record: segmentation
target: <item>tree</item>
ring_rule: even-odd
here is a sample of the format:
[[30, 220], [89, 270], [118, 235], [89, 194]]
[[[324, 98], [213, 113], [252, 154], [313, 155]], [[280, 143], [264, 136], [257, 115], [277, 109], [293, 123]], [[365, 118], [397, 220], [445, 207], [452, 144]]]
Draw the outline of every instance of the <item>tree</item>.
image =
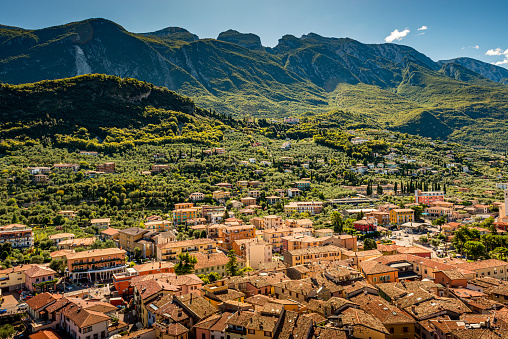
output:
[[135, 247], [133, 251], [134, 253], [134, 257], [137, 259], [141, 258], [142, 251], [141, 250], [139, 247]]
[[230, 250], [228, 254], [229, 260], [227, 264], [225, 269], [226, 273], [230, 276], [238, 276], [242, 274], [238, 268], [238, 267], [236, 254], [234, 250]]
[[63, 274], [67, 265], [66, 266], [66, 261], [63, 259], [54, 259], [50, 262], [49, 267], [52, 269], [57, 272], [61, 274]]
[[0, 328], [0, 337], [1, 339], [5, 339], [10, 337], [16, 332], [13, 326], [9, 324], [6, 324], [1, 327]]
[[216, 281], [221, 279], [222, 278], [220, 274], [216, 272], [212, 272], [208, 274], [208, 281], [209, 279], [210, 283], [212, 283]]
[[508, 248], [504, 247], [498, 247], [491, 251], [490, 253], [491, 257], [500, 260], [506, 260], [506, 259], [508, 255]]
[[382, 195], [383, 193], [383, 189], [379, 183], [377, 186], [377, 193], [378, 195]]
[[44, 260], [43, 256], [39, 255], [36, 255], [31, 257], [30, 262], [33, 264], [41, 264], [45, 261]]
[[482, 243], [478, 241], [467, 241], [464, 245], [464, 250], [468, 255], [472, 256], [475, 260], [479, 257], [484, 255], [485, 253], [485, 245]]
[[365, 251], [375, 249], [377, 249], [377, 244], [375, 240], [371, 238], [368, 238], [364, 240], [364, 249]]
[[180, 275], [191, 274], [194, 270], [195, 265], [197, 261], [196, 257], [192, 256], [187, 252], [183, 253], [183, 252], [178, 255], [178, 261], [176, 265], [175, 263], [174, 270], [176, 275]]
[[430, 242], [431, 246], [436, 247], [438, 247], [440, 244], [442, 242], [438, 239], [437, 239], [434, 238], [430, 240]]
[[420, 236], [419, 238], [419, 242], [423, 243], [427, 243], [429, 240], [428, 241], [428, 236], [422, 235], [424, 236]]
[[330, 216], [332, 225], [335, 233], [342, 233], [343, 227], [343, 222], [342, 215], [337, 211], [332, 211]]

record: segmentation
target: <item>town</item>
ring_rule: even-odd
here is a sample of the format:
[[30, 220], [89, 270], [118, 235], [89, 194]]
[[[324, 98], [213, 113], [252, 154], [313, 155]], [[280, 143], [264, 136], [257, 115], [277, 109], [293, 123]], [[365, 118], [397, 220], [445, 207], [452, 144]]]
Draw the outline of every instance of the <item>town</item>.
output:
[[[301, 145], [286, 141], [280, 146], [271, 146], [283, 155], [262, 160], [255, 156], [244, 160], [232, 159], [225, 148], [204, 149], [191, 155], [180, 151], [171, 159], [164, 153], [152, 153], [149, 168], [138, 170], [138, 177], [155, 179], [175, 172], [175, 162], [190, 164], [215, 158], [233, 162], [249, 175], [234, 181], [217, 175], [216, 183], [201, 190], [191, 190], [166, 212], [150, 213], [130, 224], [121, 224], [116, 209], [109, 209], [112, 215], [75, 209], [58, 210], [48, 227], [20, 222], [26, 216], [13, 209], [12, 223], [0, 227], [3, 268], [0, 272], [0, 286], [2, 293], [1, 317], [20, 324], [16, 327], [33, 339], [56, 339], [141, 338], [145, 339], [346, 338], [419, 338], [484, 338], [505, 337], [508, 326], [508, 247], [506, 235], [508, 223], [508, 184], [499, 181], [476, 197], [467, 181], [481, 176], [472, 158], [456, 159], [453, 151], [445, 151], [447, 161], [437, 160], [438, 165], [425, 164], [406, 147], [403, 153], [393, 148], [374, 156], [375, 162], [362, 164], [351, 161], [346, 171], [334, 178], [333, 185], [342, 193], [326, 196], [319, 190], [329, 190], [319, 173], [331, 170], [332, 154], [302, 161], [297, 154], [287, 154]], [[27, 166], [22, 170], [27, 184], [42, 189], [65, 185], [64, 178], [91, 181], [118, 177], [122, 173], [115, 161], [97, 159], [95, 169], [82, 170], [83, 160], [72, 163], [56, 163], [51, 166]], [[104, 157], [96, 151], [81, 151], [72, 155], [76, 159], [94, 159]], [[444, 174], [454, 175], [444, 183], [420, 178]], [[368, 134], [350, 139], [355, 144], [369, 143]], [[135, 199], [135, 194], [108, 197], [109, 201]], [[37, 208], [38, 202], [18, 203], [27, 210]], [[503, 157], [492, 154], [489, 166], [496, 166]], [[424, 141], [429, 145], [449, 149], [450, 145]], [[258, 152], [262, 144], [250, 143], [248, 147]], [[11, 200], [8, 206], [19, 204]]]

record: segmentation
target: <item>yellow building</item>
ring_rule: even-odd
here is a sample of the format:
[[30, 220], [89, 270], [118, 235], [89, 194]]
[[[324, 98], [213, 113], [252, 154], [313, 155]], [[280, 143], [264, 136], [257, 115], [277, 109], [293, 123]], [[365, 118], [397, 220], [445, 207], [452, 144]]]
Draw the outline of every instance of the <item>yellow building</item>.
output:
[[148, 258], [154, 254], [154, 247], [153, 242], [148, 241], [152, 239], [144, 239], [145, 234], [150, 234], [150, 231], [137, 227], [132, 227], [127, 229], [119, 230], [119, 244], [120, 248], [124, 249], [133, 254], [135, 248], [139, 248], [141, 251], [141, 258]]
[[25, 282], [25, 272], [35, 265], [21, 265], [6, 269], [0, 270], [0, 286], [1, 292], [6, 292], [24, 288]]
[[175, 204], [175, 210], [184, 209], [188, 209], [194, 207], [194, 204], [192, 203], [179, 203]]
[[173, 210], [173, 222], [177, 224], [182, 224], [186, 222], [188, 220], [197, 218], [199, 208], [195, 208], [193, 207], [191, 208], [177, 209]]
[[244, 189], [248, 187], [249, 182], [247, 181], [238, 181], [237, 183], [237, 187], [240, 189]]
[[171, 229], [171, 222], [168, 220], [159, 220], [155, 221], [145, 222], [144, 225], [146, 230], [158, 232], [163, 232], [167, 231]]
[[295, 265], [311, 264], [315, 262], [326, 261], [334, 261], [341, 260], [342, 256], [342, 250], [338, 247], [331, 245], [319, 247], [311, 247], [305, 248], [289, 251], [284, 252], [284, 264], [288, 267], [297, 266]]
[[200, 253], [205, 254], [214, 253], [216, 249], [216, 245], [214, 240], [208, 239], [194, 239], [190, 240], [171, 242], [157, 245], [157, 261], [175, 261], [178, 259], [178, 255], [183, 252], [183, 253], [188, 252], [189, 254]]
[[213, 199], [217, 201], [225, 200], [229, 199], [230, 195], [230, 192], [228, 191], [224, 191], [216, 190], [218, 191], [214, 191], [212, 194]]
[[390, 215], [390, 223], [398, 225], [400, 225], [407, 222], [414, 222], [414, 210], [412, 209], [393, 209], [389, 211]]

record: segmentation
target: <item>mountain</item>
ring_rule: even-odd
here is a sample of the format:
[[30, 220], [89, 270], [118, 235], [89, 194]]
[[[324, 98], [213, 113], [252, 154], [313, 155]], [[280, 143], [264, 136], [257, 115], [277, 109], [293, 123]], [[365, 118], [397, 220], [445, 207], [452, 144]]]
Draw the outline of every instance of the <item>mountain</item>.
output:
[[0, 84], [0, 139], [19, 138], [55, 138], [63, 145], [77, 143], [88, 149], [100, 149], [109, 145], [127, 143], [133, 139], [140, 140], [144, 143], [157, 143], [180, 141], [188, 139], [204, 143], [212, 143], [222, 138], [222, 130], [224, 126], [220, 119], [228, 121], [228, 117], [212, 113], [195, 106], [191, 99], [179, 95], [167, 89], [133, 79], [122, 79], [114, 76], [98, 75], [83, 75], [67, 79], [44, 81], [32, 84], [12, 85]]
[[[180, 94], [191, 97], [199, 106], [235, 116], [253, 116], [267, 118], [307, 114], [320, 114], [337, 109], [350, 112], [352, 117], [360, 116], [371, 125], [434, 137], [447, 138], [470, 142], [471, 131], [497, 123], [502, 131], [507, 118], [507, 70], [472, 59], [462, 58], [436, 62], [411, 47], [394, 44], [366, 44], [347, 38], [330, 38], [311, 33], [298, 37], [285, 34], [274, 48], [262, 46], [260, 38], [254, 34], [230, 30], [220, 33], [217, 39], [201, 39], [183, 28], [171, 27], [148, 33], [130, 33], [116, 23], [103, 19], [92, 19], [35, 31], [0, 26], [0, 81], [13, 84], [29, 83], [42, 80], [66, 78], [89, 73], [97, 73], [133, 78], [167, 88]], [[481, 134], [480, 142], [505, 140], [503, 134], [490, 132]]]
[[472, 71], [477, 73], [493, 81], [501, 83], [508, 85], [508, 69], [487, 63], [475, 59], [464, 57], [447, 60], [439, 60], [437, 64], [444, 65], [452, 63], [458, 64], [467, 68]]

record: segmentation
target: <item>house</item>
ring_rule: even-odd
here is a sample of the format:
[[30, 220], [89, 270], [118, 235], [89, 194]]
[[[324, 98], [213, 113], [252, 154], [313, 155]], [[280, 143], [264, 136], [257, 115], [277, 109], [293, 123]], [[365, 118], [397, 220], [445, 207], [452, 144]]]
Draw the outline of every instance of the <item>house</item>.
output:
[[20, 289], [24, 286], [26, 277], [25, 276], [25, 272], [34, 266], [29, 264], [22, 265], [24, 264], [5, 269], [0, 270], [0, 289], [2, 293], [17, 290], [15, 289]]
[[281, 149], [284, 150], [289, 150], [291, 147], [291, 143], [290, 141], [286, 141], [288, 142], [284, 142], [281, 146]]
[[363, 233], [367, 233], [374, 232], [377, 230], [377, 227], [372, 220], [371, 220], [361, 219], [363, 220], [358, 220], [353, 223], [354, 228], [358, 231]]
[[300, 189], [296, 188], [289, 188], [287, 191], [288, 197], [291, 198], [296, 197], [301, 195], [301, 193]]
[[375, 260], [367, 260], [359, 263], [360, 270], [370, 284], [375, 285], [379, 283], [392, 282], [398, 282], [398, 269], [381, 263], [374, 259]]
[[119, 239], [119, 230], [117, 229], [112, 228], [108, 228], [100, 232], [100, 237], [102, 241], [111, 240], [113, 240], [114, 241]]
[[168, 171], [170, 170], [170, 166], [168, 165], [159, 164], [157, 165], [151, 165], [151, 172], [154, 173], [162, 173], [164, 171]]
[[91, 226], [97, 228], [99, 231], [104, 230], [110, 227], [111, 220], [109, 219], [111, 218], [103, 218], [99, 219], [91, 219], [90, 224], [91, 222]]
[[274, 195], [266, 197], [266, 200], [269, 205], [273, 205], [277, 203], [278, 202], [280, 202], [281, 198], [280, 196], [275, 196]]
[[269, 215], [264, 217], [264, 228], [268, 229], [272, 228], [276, 228], [283, 227], [283, 221], [281, 217], [276, 215]]
[[107, 163], [99, 164], [96, 167], [96, 171], [100, 172], [109, 173], [115, 173], [115, 171], [116, 163], [114, 162], [105, 162]]
[[205, 205], [201, 206], [201, 216], [209, 220], [211, 219], [211, 215], [216, 214], [224, 214], [225, 210], [225, 207], [223, 206], [218, 206]]
[[320, 238], [329, 237], [333, 236], [333, 231], [332, 229], [324, 228], [323, 229], [315, 230], [314, 231], [314, 235], [316, 238]]
[[200, 192], [194, 192], [189, 195], [189, 199], [192, 201], [203, 201], [204, 199], [204, 194]]
[[[229, 257], [222, 252], [214, 253], [203, 254], [198, 252], [198, 253], [191, 254], [198, 260], [194, 268], [194, 273], [200, 275], [198, 274], [203, 274], [207, 275], [212, 272], [216, 272], [223, 277], [226, 275], [226, 265], [229, 261]], [[237, 261], [239, 270], [245, 268], [245, 260], [238, 258]]]
[[250, 239], [255, 238], [255, 229], [253, 225], [242, 225], [238, 226], [227, 227], [222, 230], [222, 242], [218, 242], [220, 247], [227, 251], [233, 249], [233, 242], [236, 240], [246, 239]]
[[94, 244], [97, 239], [94, 237], [89, 237], [87, 238], [77, 238], [60, 241], [56, 247], [60, 250], [68, 249], [66, 250], [74, 250], [81, 247], [84, 248], [89, 248]]
[[137, 227], [132, 227], [125, 229], [119, 230], [119, 247], [131, 253], [134, 253], [136, 248], [140, 248], [141, 258], [148, 258], [154, 254], [154, 243], [150, 237], [155, 234], [151, 231]]
[[74, 219], [77, 215], [75, 211], [69, 210], [65, 210], [67, 211], [59, 211], [57, 214], [61, 216], [70, 220], [74, 220]]
[[323, 245], [333, 245], [351, 251], [357, 251], [357, 236], [350, 235], [346, 234], [340, 234], [342, 235], [332, 236], [323, 239]]
[[243, 205], [246, 206], [256, 205], [257, 203], [257, 199], [252, 197], [243, 197], [245, 198], [241, 198], [240, 200]]
[[38, 175], [34, 175], [34, 181], [36, 184], [40, 184], [44, 185], [49, 183], [49, 177], [47, 175], [43, 174], [36, 174]]
[[273, 250], [278, 252], [282, 249], [283, 243], [283, 242], [282, 238], [285, 237], [289, 236], [293, 234], [293, 229], [289, 228], [275, 228], [271, 229], [264, 229], [262, 235], [263, 233], [263, 240], [268, 243], [272, 245]]
[[322, 212], [323, 207], [323, 203], [319, 201], [309, 201], [305, 202], [292, 202], [284, 206], [284, 211], [287, 215], [291, 215], [294, 213], [308, 213], [311, 215], [318, 214]]
[[224, 202], [228, 199], [229, 199], [231, 194], [230, 193], [229, 191], [225, 191], [217, 190], [218, 191], [214, 191], [212, 194], [213, 199], [219, 202]]
[[28, 269], [25, 273], [25, 288], [32, 293], [38, 293], [50, 291], [53, 291], [57, 282], [57, 279], [55, 279], [56, 272], [50, 268], [42, 266], [35, 265]]
[[51, 240], [57, 245], [62, 241], [72, 239], [76, 238], [75, 237], [75, 235], [70, 233], [60, 233], [52, 235], [51, 235], [47, 238], [50, 240]]
[[33, 232], [31, 228], [24, 225], [18, 224], [10, 224], [5, 226], [0, 226], [0, 244], [7, 242], [11, 243], [13, 248], [28, 248], [33, 246], [34, 239]]
[[297, 181], [293, 183], [293, 187], [296, 188], [297, 188], [302, 191], [305, 191], [310, 189], [310, 182], [308, 181]]
[[53, 169], [54, 167], [54, 170], [72, 171], [76, 172], [79, 170], [80, 166], [81, 165], [75, 164], [54, 164]]

